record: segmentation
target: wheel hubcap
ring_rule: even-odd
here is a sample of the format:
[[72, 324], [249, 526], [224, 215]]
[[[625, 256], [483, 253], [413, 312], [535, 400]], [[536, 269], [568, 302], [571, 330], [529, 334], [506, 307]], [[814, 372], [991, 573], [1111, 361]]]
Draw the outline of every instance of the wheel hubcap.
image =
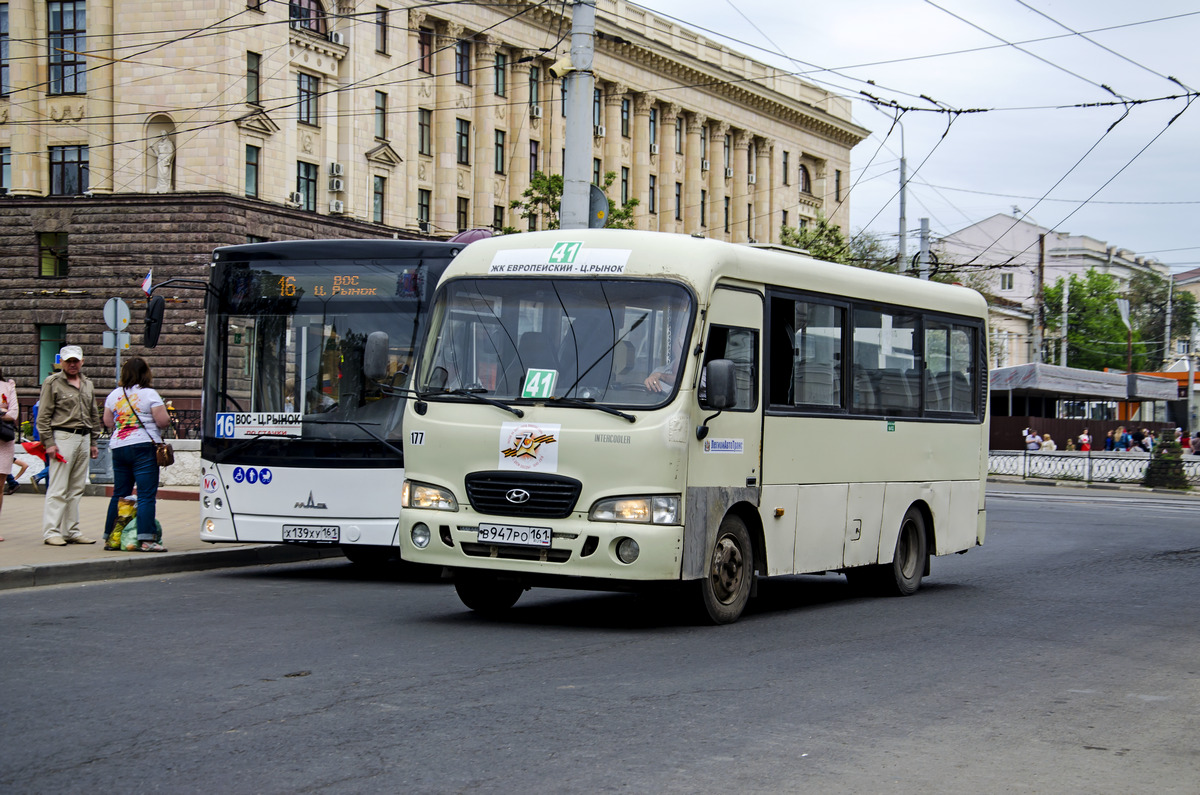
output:
[[742, 551], [732, 537], [725, 536], [718, 541], [714, 550], [710, 580], [711, 578], [714, 594], [722, 603], [729, 603], [737, 596], [745, 571]]

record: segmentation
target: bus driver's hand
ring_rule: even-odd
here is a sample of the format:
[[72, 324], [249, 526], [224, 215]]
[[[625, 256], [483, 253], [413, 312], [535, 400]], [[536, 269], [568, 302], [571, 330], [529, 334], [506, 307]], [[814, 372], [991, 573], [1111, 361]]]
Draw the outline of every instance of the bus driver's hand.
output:
[[660, 392], [664, 391], [663, 374], [657, 371], [652, 373], [645, 379], [644, 383], [647, 389], [653, 392]]

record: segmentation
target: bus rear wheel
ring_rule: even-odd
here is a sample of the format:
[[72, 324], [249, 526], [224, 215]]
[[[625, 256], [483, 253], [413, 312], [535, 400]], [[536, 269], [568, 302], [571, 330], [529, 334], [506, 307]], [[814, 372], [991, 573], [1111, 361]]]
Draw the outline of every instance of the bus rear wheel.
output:
[[754, 554], [748, 531], [743, 521], [735, 515], [728, 515], [722, 520], [712, 551], [706, 575], [699, 583], [701, 599], [707, 619], [715, 624], [725, 624], [734, 622], [740, 617], [749, 600], [754, 572]]
[[454, 573], [454, 584], [457, 594], [464, 605], [471, 610], [487, 616], [501, 615], [515, 605], [525, 588], [521, 583], [500, 580], [495, 574], [458, 569]]

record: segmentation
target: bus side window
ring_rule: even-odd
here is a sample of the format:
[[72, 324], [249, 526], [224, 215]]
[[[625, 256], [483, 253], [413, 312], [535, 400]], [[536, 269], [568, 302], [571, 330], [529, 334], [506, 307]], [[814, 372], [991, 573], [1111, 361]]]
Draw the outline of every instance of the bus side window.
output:
[[[738, 411], [751, 411], [757, 407], [757, 370], [758, 332], [752, 329], [712, 326], [705, 349], [704, 364], [716, 359], [728, 359], [733, 361], [735, 366], [735, 379], [737, 399], [735, 405], [729, 410]], [[702, 379], [698, 392], [698, 397], [702, 405], [706, 405], [704, 391], [705, 385]]]

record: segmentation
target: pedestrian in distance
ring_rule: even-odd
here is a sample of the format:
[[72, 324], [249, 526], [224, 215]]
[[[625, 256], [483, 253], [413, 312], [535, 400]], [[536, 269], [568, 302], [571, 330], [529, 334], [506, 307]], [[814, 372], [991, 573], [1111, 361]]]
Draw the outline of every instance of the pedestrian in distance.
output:
[[1057, 445], [1052, 439], [1050, 434], [1046, 433], [1043, 438], [1040, 449], [1044, 451], [1052, 452], [1057, 450]]
[[[153, 379], [149, 365], [140, 357], [133, 357], [123, 363], [118, 386], [107, 397], [104, 404], [103, 422], [112, 431], [110, 443], [114, 477], [114, 484], [105, 524], [105, 539], [110, 538], [118, 517], [120, 500], [133, 494], [135, 483], [137, 488], [137, 512], [138, 550], [144, 552], [166, 552], [156, 535], [156, 499], [160, 473], [155, 446], [163, 441], [160, 429], [170, 426], [170, 418], [164, 402], [158, 392], [151, 387]], [[121, 548], [106, 543], [105, 549], [113, 550]]]
[[37, 425], [50, 469], [43, 515], [43, 535], [45, 544], [59, 547], [70, 543], [93, 544], [96, 540], [82, 534], [79, 527], [79, 506], [87, 482], [89, 458], [94, 459], [99, 455], [97, 442], [102, 429], [100, 413], [96, 403], [94, 386], [89, 378], [82, 374], [83, 355], [80, 346], [66, 345], [60, 351], [61, 371], [46, 378], [42, 385]]
[[1113, 430], [1108, 430], [1104, 442], [1104, 450], [1107, 452], [1113, 452], [1116, 448], [1116, 443]]
[[1029, 429], [1029, 430], [1025, 437], [1026, 449], [1030, 451], [1036, 451], [1041, 449], [1042, 445], [1042, 437], [1037, 433], [1035, 429]]
[[1091, 445], [1092, 439], [1089, 431], [1086, 427], [1083, 432], [1079, 437], [1078, 441], [1079, 445], [1079, 450], [1086, 452], [1092, 450]]
[[[16, 432], [16, 425], [19, 419], [19, 403], [14, 382], [10, 379], [6, 379], [0, 367], [0, 422], [5, 423], [5, 429], [11, 429], [11, 438], [5, 439], [1, 437], [9, 435], [7, 430], [0, 437], [0, 470], [11, 477], [11, 473], [15, 456]], [[2, 509], [4, 493], [8, 493], [6, 487], [0, 494], [0, 509]], [[0, 536], [0, 541], [5, 540]]]

